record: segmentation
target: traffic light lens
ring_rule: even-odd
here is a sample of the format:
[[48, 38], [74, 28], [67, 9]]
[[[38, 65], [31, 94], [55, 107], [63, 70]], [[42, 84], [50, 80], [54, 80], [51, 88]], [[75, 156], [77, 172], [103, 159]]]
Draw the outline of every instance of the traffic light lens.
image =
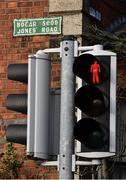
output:
[[74, 128], [74, 137], [83, 144], [87, 146], [89, 148], [95, 149], [99, 149], [106, 145], [106, 144], [108, 140], [108, 135], [107, 128], [103, 127], [103, 125], [102, 125], [93, 119], [89, 118], [84, 118], [77, 122]]
[[108, 68], [105, 66], [107, 65], [102, 62], [102, 63], [100, 62], [98, 58], [90, 54], [83, 54], [79, 56], [75, 59], [73, 66], [73, 71], [75, 75], [81, 78], [87, 83], [93, 85], [104, 83], [102, 82], [107, 79], [109, 74]]
[[107, 99], [108, 100], [102, 92], [97, 87], [89, 85], [85, 86], [84, 86], [77, 91], [75, 95], [75, 106], [76, 106], [86, 114], [93, 117], [96, 117], [102, 114], [106, 111], [107, 106], [108, 108], [108, 103]]

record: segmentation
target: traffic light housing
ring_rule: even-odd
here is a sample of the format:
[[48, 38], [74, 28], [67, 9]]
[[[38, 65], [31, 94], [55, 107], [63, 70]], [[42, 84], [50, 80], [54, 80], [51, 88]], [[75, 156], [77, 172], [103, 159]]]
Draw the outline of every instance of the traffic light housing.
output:
[[108, 51], [100, 50], [92, 51], [88, 51], [82, 54], [75, 59], [73, 66], [73, 71], [76, 76], [82, 79], [82, 87], [78, 89], [75, 95], [75, 106], [82, 111], [82, 119], [75, 123], [74, 132], [74, 138], [81, 142], [81, 152], [76, 152], [81, 156], [85, 157], [90, 158], [106, 157], [115, 155], [116, 149], [116, 54]]
[[49, 55], [40, 51], [34, 55], [29, 55], [28, 62], [28, 64], [11, 64], [8, 66], [7, 73], [8, 79], [19, 81], [23, 83], [28, 83], [28, 88], [27, 93], [23, 94], [9, 94], [7, 97], [6, 101], [6, 105], [7, 109], [27, 114], [27, 119], [25, 124], [17, 123], [11, 124], [7, 126], [6, 134], [7, 140], [16, 143], [23, 144], [27, 146], [27, 155], [31, 156], [35, 158], [44, 159], [48, 159], [49, 157], [49, 147], [48, 143], [49, 139], [49, 106], [50, 84], [50, 75], [51, 65]]

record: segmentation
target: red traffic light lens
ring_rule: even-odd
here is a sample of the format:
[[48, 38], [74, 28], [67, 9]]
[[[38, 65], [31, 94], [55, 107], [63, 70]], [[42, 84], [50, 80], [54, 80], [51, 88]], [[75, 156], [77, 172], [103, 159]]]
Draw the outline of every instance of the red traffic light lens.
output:
[[93, 85], [100, 84], [105, 80], [107, 79], [105, 78], [108, 78], [109, 71], [107, 67], [103, 62], [101, 64], [101, 61], [96, 57], [90, 54], [83, 54], [79, 56], [75, 59], [73, 66], [73, 71], [75, 75], [83, 79], [85, 82]]

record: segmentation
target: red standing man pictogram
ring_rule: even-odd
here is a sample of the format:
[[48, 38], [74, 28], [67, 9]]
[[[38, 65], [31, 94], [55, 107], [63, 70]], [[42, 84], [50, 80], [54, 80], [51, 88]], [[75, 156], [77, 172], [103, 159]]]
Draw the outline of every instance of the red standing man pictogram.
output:
[[91, 66], [90, 71], [92, 74], [92, 83], [95, 84], [99, 84], [100, 82], [99, 78], [100, 70], [101, 72], [100, 66], [96, 60], [95, 60], [93, 64]]

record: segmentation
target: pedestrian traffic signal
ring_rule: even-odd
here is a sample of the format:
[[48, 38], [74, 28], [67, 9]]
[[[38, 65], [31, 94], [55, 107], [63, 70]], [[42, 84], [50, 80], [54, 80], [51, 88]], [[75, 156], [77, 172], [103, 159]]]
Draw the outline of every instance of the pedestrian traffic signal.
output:
[[80, 141], [82, 146], [80, 154], [86, 157], [92, 158], [101, 157], [106, 157], [115, 154], [116, 149], [115, 144], [116, 146], [116, 54], [108, 51], [98, 50], [96, 51], [90, 51], [82, 54], [76, 58], [73, 67], [73, 71], [75, 75], [83, 80], [82, 86], [75, 94], [75, 106], [82, 111], [82, 119], [75, 123], [74, 132], [74, 138]]

